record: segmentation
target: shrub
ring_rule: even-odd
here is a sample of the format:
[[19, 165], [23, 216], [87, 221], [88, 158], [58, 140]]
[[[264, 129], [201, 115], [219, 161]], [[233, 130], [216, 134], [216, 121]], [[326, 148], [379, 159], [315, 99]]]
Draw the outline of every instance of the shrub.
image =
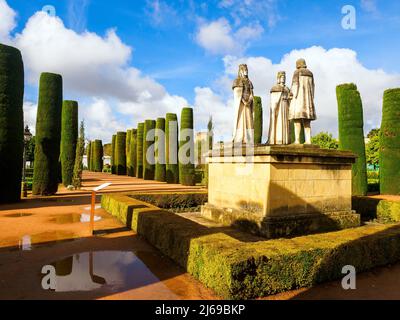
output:
[[364, 137], [363, 124], [363, 108], [360, 93], [359, 93], [355, 84], [344, 84], [337, 86], [336, 90], [338, 106], [339, 132], [339, 150], [349, 150], [356, 154], [358, 157], [352, 167], [352, 194], [358, 196], [366, 195], [368, 187], [366, 169], [366, 158]]
[[24, 69], [21, 54], [18, 49], [8, 46], [0, 44], [0, 156], [0, 170], [1, 174], [0, 185], [0, 203], [16, 202], [20, 200], [23, 150], [23, 133], [24, 129], [23, 124], [23, 106], [24, 84]]
[[102, 172], [103, 170], [103, 154], [104, 156], [102, 141], [100, 140], [96, 140], [94, 141], [93, 154], [93, 171], [96, 172]]
[[137, 158], [137, 129], [133, 129], [131, 130], [130, 147], [130, 155], [131, 161], [129, 170], [130, 174], [132, 177], [136, 176]]
[[166, 182], [166, 173], [165, 150], [165, 118], [158, 118], [156, 122], [156, 126], [155, 147], [155, 160], [156, 164], [155, 167], [155, 180], [162, 182]]
[[116, 170], [116, 174], [119, 175], [126, 175], [126, 132], [117, 132], [116, 139], [115, 162]]
[[137, 150], [136, 154], [137, 158], [136, 165], [136, 177], [139, 178], [143, 178], [143, 137], [144, 123], [140, 123], [138, 124], [137, 133]]
[[[194, 154], [194, 148], [193, 125], [193, 108], [183, 108], [181, 115], [181, 133], [179, 139], [179, 181], [182, 185], [189, 186], [195, 186], [195, 177]], [[185, 154], [186, 152], [186, 158], [189, 159], [188, 163], [183, 163], [181, 158], [185, 158]], [[184, 136], [184, 132], [188, 132], [187, 136]], [[188, 129], [192, 131], [188, 131]]]
[[33, 188], [32, 193], [35, 195], [51, 195], [56, 193], [58, 189], [59, 160], [60, 152], [61, 126], [62, 94], [63, 94], [62, 85], [62, 79], [61, 75], [49, 73], [42, 73], [40, 77], [39, 92], [36, 126], [35, 149], [34, 175], [33, 180]]
[[78, 139], [78, 103], [75, 101], [64, 101], [62, 106], [61, 137], [61, 149], [60, 153], [62, 173], [62, 183], [66, 186], [72, 185], [74, 165], [75, 165], [76, 148]]
[[154, 150], [151, 149], [151, 147], [154, 148], [154, 132], [156, 121], [152, 120], [146, 120], [144, 124], [143, 139], [143, 180], [154, 180], [155, 171], [155, 167]]
[[385, 91], [383, 101], [383, 108], [382, 121], [380, 135], [380, 190], [382, 194], [391, 194], [395, 195], [400, 194], [400, 88], [395, 89], [390, 89]]
[[254, 97], [254, 143], [256, 144], [260, 144], [262, 143], [263, 123], [263, 114], [262, 101], [261, 97]]
[[178, 153], [178, 128], [177, 115], [172, 113], [166, 113], [166, 125], [165, 136], [166, 144], [165, 142], [166, 166], [166, 182], [172, 184], [179, 183], [179, 176]]
[[132, 162], [130, 150], [131, 144], [130, 146], [131, 135], [131, 131], [129, 128], [126, 133], [126, 159], [127, 175], [129, 176], [133, 176], [133, 172], [131, 172], [131, 162]]
[[116, 148], [115, 147], [116, 135], [113, 135], [112, 138], [111, 156], [111, 173], [114, 174], [116, 173], [115, 162], [115, 152]]
[[73, 185], [75, 189], [80, 189], [82, 180], [83, 162], [84, 148], [85, 142], [84, 123], [82, 120], [80, 127], [80, 132], [76, 149], [75, 164], [74, 162], [73, 178], [72, 185]]

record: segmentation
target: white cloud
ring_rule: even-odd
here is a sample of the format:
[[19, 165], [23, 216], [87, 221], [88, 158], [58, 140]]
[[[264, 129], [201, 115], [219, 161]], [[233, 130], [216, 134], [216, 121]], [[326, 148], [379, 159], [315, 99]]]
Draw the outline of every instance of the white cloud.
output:
[[12, 30], [16, 27], [16, 12], [11, 8], [10, 8], [5, 0], [0, 0], [0, 42], [8, 43], [9, 41], [9, 35]]
[[35, 103], [31, 101], [24, 101], [23, 107], [24, 115], [24, 126], [27, 125], [28, 125], [32, 134], [35, 134], [36, 119], [37, 107], [37, 103]]
[[[382, 96], [385, 89], [400, 86], [400, 74], [389, 74], [381, 70], [366, 69], [357, 58], [356, 52], [349, 49], [339, 49], [335, 48], [328, 50], [321, 47], [311, 47], [306, 49], [292, 51], [284, 56], [279, 63], [273, 64], [271, 60], [265, 57], [255, 57], [237, 58], [230, 56], [224, 57], [225, 72], [217, 83], [225, 85], [225, 91], [218, 95], [208, 87], [197, 91], [196, 107], [205, 109], [207, 114], [211, 112], [215, 120], [215, 128], [225, 128], [230, 125], [229, 130], [223, 130], [227, 140], [231, 137], [233, 129], [232, 118], [233, 107], [226, 107], [231, 105], [230, 97], [226, 100], [221, 100], [223, 96], [232, 96], [231, 85], [232, 81], [237, 75], [237, 68], [240, 63], [247, 63], [249, 70], [249, 76], [255, 86], [255, 94], [262, 97], [264, 110], [264, 139], [265, 141], [269, 123], [269, 90], [275, 84], [276, 73], [281, 70], [286, 70], [288, 86], [290, 87], [296, 60], [301, 57], [305, 58], [310, 69], [314, 73], [316, 85], [316, 108], [318, 120], [313, 123], [313, 132], [328, 131], [337, 135], [337, 113], [336, 88], [338, 84], [352, 82], [356, 83], [361, 94], [364, 110], [365, 131], [379, 126], [381, 121]], [[208, 110], [205, 105], [209, 105]]]
[[[113, 132], [135, 126], [137, 122], [153, 117], [163, 116], [164, 112], [175, 111], [187, 105], [186, 100], [181, 97], [170, 95], [163, 86], [153, 79], [142, 74], [140, 70], [130, 66], [132, 48], [122, 42], [114, 29], [108, 30], [104, 36], [87, 31], [79, 33], [67, 28], [59, 17], [53, 17], [43, 12], [37, 12], [29, 19], [21, 33], [10, 39], [13, 45], [20, 49], [24, 59], [26, 79], [29, 85], [37, 87], [39, 77], [42, 72], [55, 72], [63, 75], [64, 99], [74, 99], [80, 102], [81, 117], [85, 118], [88, 137], [92, 139], [100, 137], [106, 141], [110, 140]], [[25, 103], [27, 113], [25, 116], [31, 128], [35, 127], [36, 105], [32, 102]], [[125, 115], [136, 115], [130, 119]]]
[[167, 4], [167, 2], [160, 0], [147, 0], [147, 8], [146, 12], [149, 17], [154, 25], [159, 26], [164, 24], [169, 23], [175, 24], [179, 22], [179, 16], [175, 9], [171, 6]]
[[251, 41], [259, 38], [259, 36], [263, 33], [264, 29], [259, 24], [247, 25], [238, 29], [235, 33], [228, 20], [224, 18], [221, 18], [217, 20], [200, 24], [198, 31], [196, 35], [196, 40], [199, 45], [212, 54], [235, 54], [239, 55], [243, 53]]

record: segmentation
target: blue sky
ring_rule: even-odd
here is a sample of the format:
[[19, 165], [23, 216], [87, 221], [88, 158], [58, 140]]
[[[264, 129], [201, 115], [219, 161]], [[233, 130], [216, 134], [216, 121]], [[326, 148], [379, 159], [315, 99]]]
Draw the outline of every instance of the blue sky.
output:
[[[370, 128], [379, 124], [380, 111], [376, 101], [381, 98], [383, 85], [387, 82], [387, 87], [400, 85], [399, 80], [400, 66], [398, 62], [400, 21], [400, 2], [395, 0], [306, 0], [302, 1], [288, 0], [221, 0], [203, 1], [177, 0], [173, 1], [153, 0], [134, 1], [76, 0], [39, 1], [7, 0], [7, 4], [15, 13], [15, 27], [9, 33], [10, 39], [28, 52], [28, 41], [34, 42], [32, 37], [23, 41], [17, 39], [19, 34], [23, 34], [27, 21], [46, 5], [54, 6], [66, 29], [80, 35], [88, 31], [104, 39], [111, 28], [124, 46], [132, 50], [116, 63], [118, 68], [126, 70], [130, 68], [140, 71], [140, 79], [150, 77], [154, 83], [163, 87], [168, 95], [184, 99], [185, 103], [200, 109], [208, 102], [215, 103], [215, 108], [203, 107], [201, 130], [210, 110], [221, 107], [220, 114], [229, 113], [229, 83], [234, 77], [231, 64], [241, 61], [247, 62], [254, 58], [263, 58], [259, 65], [272, 63], [271, 70], [252, 68], [260, 73], [275, 72], [275, 68], [286, 66], [283, 60], [298, 50], [309, 50], [302, 53], [314, 59], [310, 48], [320, 47], [327, 51], [321, 55], [321, 59], [332, 57], [338, 53], [328, 51], [336, 48], [350, 50], [356, 54], [356, 61], [359, 66], [356, 80], [368, 74], [372, 77], [385, 75], [375, 87], [375, 97], [367, 97], [367, 122]], [[86, 110], [93, 110], [93, 104], [103, 102], [112, 112], [119, 126], [134, 126], [139, 119], [126, 121], [127, 112], [121, 112], [122, 104], [131, 103], [130, 108], [134, 108], [139, 103], [133, 98], [126, 99], [117, 94], [104, 96], [94, 90], [78, 90], [67, 83], [75, 79], [72, 75], [65, 78], [67, 92], [72, 93], [84, 103]], [[343, 30], [341, 23], [343, 16], [341, 10], [344, 5], [354, 5], [357, 21], [355, 30]], [[255, 83], [260, 85], [258, 91], [267, 105], [268, 97], [268, 87], [275, 75], [268, 76], [267, 80], [254, 73]], [[37, 88], [32, 80], [27, 83], [26, 98], [33, 106], [36, 102]], [[335, 134], [336, 124], [326, 128], [334, 114], [326, 111], [326, 120], [319, 123], [317, 130], [327, 129]], [[340, 64], [337, 69], [329, 70], [321, 66], [321, 78], [328, 78], [323, 72], [340, 72]], [[321, 100], [321, 115], [325, 114], [324, 108], [333, 102]], [[354, 63], [350, 54], [345, 54], [344, 63]], [[371, 89], [361, 83], [361, 88], [368, 94]], [[112, 133], [113, 128], [107, 127], [102, 132]], [[221, 129], [221, 135], [225, 135], [230, 129]], [[33, 75], [34, 67], [26, 66]], [[220, 126], [227, 126], [227, 122], [221, 121]], [[267, 113], [264, 118], [267, 127], [268, 119]], [[96, 135], [96, 130], [89, 130], [91, 134]], [[99, 54], [92, 47], [93, 55]], [[28, 64], [34, 58], [27, 57]], [[139, 117], [132, 110], [132, 116]], [[100, 62], [97, 67], [102, 68]]]

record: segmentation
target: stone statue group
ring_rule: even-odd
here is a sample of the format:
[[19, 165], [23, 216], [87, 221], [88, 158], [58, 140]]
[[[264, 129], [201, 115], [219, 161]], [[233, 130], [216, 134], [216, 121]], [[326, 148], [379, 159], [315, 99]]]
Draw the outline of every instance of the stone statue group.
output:
[[[306, 61], [300, 58], [296, 63], [296, 70], [293, 77], [292, 85], [290, 89], [286, 86], [286, 74], [284, 71], [278, 72], [277, 79], [277, 84], [271, 88], [270, 119], [270, 123], [268, 144], [273, 145], [284, 145], [291, 144], [291, 131], [290, 121], [294, 122], [295, 139], [294, 144], [300, 144], [300, 137], [302, 126], [304, 127], [305, 144], [311, 144], [311, 121], [316, 120], [314, 97], [315, 87], [313, 73], [307, 69]], [[238, 78], [234, 80], [233, 86], [235, 111], [235, 130], [233, 140], [234, 144], [254, 144], [254, 138], [253, 98], [254, 98], [252, 82], [249, 79], [247, 65], [239, 65]]]

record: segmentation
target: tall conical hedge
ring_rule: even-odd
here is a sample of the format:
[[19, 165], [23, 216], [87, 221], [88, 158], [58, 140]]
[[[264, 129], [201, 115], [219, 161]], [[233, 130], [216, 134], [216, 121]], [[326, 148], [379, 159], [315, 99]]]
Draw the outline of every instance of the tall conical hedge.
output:
[[256, 144], [260, 144], [262, 143], [263, 125], [263, 116], [262, 101], [261, 97], [254, 97], [254, 143]]
[[165, 145], [166, 155], [166, 182], [171, 184], [175, 184], [179, 183], [179, 176], [178, 153], [178, 126], [177, 115], [172, 113], [167, 113], [166, 116]]
[[126, 175], [126, 132], [117, 132], [116, 139], [115, 161], [116, 170], [116, 174], [119, 175]]
[[114, 174], [116, 173], [115, 162], [115, 149], [116, 151], [115, 145], [116, 139], [116, 135], [113, 135], [112, 138], [111, 155], [111, 173]]
[[194, 154], [194, 148], [193, 125], [193, 108], [183, 108], [181, 114], [181, 123], [179, 141], [179, 181], [182, 185], [191, 186], [195, 186], [195, 177]]
[[380, 133], [380, 188], [381, 194], [400, 195], [400, 88], [386, 90], [384, 93], [382, 121]]
[[94, 141], [93, 152], [93, 171], [96, 172], [102, 172], [103, 168], [103, 155], [104, 157], [103, 145], [101, 140], [96, 140]]
[[24, 72], [22, 57], [19, 50], [12, 47], [0, 44], [0, 172], [1, 176], [0, 181], [0, 203], [16, 202], [20, 200], [21, 188], [21, 177], [22, 169], [24, 132], [23, 119]]
[[91, 156], [91, 141], [89, 141], [87, 146], [86, 148], [87, 164], [87, 168], [89, 172], [91, 170], [90, 166]]
[[144, 123], [139, 123], [137, 129], [137, 150], [136, 173], [136, 177], [139, 178], [143, 178], [143, 139]]
[[166, 182], [166, 172], [165, 149], [165, 118], [157, 118], [156, 123], [155, 149], [155, 163], [156, 161], [155, 170], [155, 180], [162, 182]]
[[146, 120], [144, 124], [143, 139], [143, 180], [154, 180], [155, 174], [155, 170], [154, 147], [154, 132], [156, 121], [152, 120]]
[[72, 185], [73, 179], [73, 171], [75, 163], [76, 149], [77, 144], [78, 140], [78, 102], [74, 101], [67, 101], [69, 100], [63, 102], [62, 109], [61, 134], [61, 147], [60, 154], [62, 174], [62, 183], [66, 186]]
[[133, 174], [131, 171], [131, 162], [132, 162], [130, 150], [131, 144], [130, 146], [131, 134], [131, 129], [127, 130], [126, 139], [126, 159], [127, 175], [129, 176], [133, 176]]
[[130, 153], [131, 161], [129, 171], [131, 174], [130, 176], [134, 177], [136, 176], [136, 172], [137, 154], [137, 129], [133, 129], [131, 130], [130, 147]]
[[91, 151], [90, 149], [91, 155], [91, 160], [90, 167], [90, 171], [94, 172], [95, 164], [94, 166], [95, 160], [95, 141], [92, 141], [91, 146]]
[[343, 84], [336, 87], [338, 106], [339, 138], [339, 149], [344, 150], [349, 150], [356, 154], [358, 157], [352, 167], [352, 191], [353, 195], [358, 196], [366, 195], [368, 190], [366, 167], [366, 163], [365, 146], [363, 126], [363, 108], [360, 93], [359, 93], [355, 84]]
[[62, 81], [62, 76], [57, 74], [47, 73], [42, 73], [40, 77], [38, 106], [36, 124], [34, 173], [33, 178], [32, 194], [37, 195], [51, 195], [56, 193], [58, 189], [58, 176], [60, 149], [61, 131], [61, 117], [63, 96]]

